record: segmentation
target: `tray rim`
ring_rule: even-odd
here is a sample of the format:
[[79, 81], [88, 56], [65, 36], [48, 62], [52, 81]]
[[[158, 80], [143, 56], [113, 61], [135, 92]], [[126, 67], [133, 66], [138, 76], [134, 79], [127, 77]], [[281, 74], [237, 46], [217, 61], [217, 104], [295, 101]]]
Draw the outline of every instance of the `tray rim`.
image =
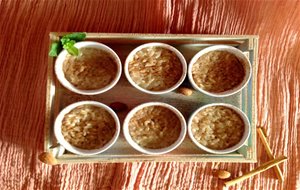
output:
[[[111, 38], [109, 39], [118, 38], [130, 38], [138, 36], [141, 39], [151, 39], [162, 38], [175, 40], [179, 38], [180, 40], [184, 39], [197, 38], [197, 41], [212, 41], [219, 40], [217, 41], [242, 40], [248, 40], [249, 46], [253, 51], [252, 71], [252, 103], [251, 108], [252, 114], [251, 123], [251, 128], [252, 146], [247, 151], [251, 158], [249, 159], [245, 158], [241, 153], [236, 155], [242, 155], [241, 158], [229, 158], [233, 154], [225, 155], [221, 155], [224, 157], [216, 158], [203, 157], [199, 158], [188, 155], [177, 160], [163, 156], [158, 159], [155, 159], [147, 156], [142, 159], [130, 158], [107, 158], [101, 159], [92, 157], [87, 160], [86, 158], [84, 162], [74, 159], [62, 158], [57, 158], [58, 164], [69, 163], [106, 163], [135, 162], [148, 161], [163, 162], [167, 161], [188, 162], [227, 162], [250, 163], [258, 162], [257, 161], [256, 125], [256, 90], [257, 68], [258, 46], [259, 35], [221, 35], [199, 34], [171, 34], [149, 33], [87, 33], [87, 39], [92, 38]], [[51, 98], [51, 94], [55, 94], [55, 89], [53, 89], [54, 83], [53, 58], [48, 55], [47, 79], [46, 108], [44, 134], [44, 150], [47, 152], [51, 151], [49, 140], [51, 138], [49, 133], [51, 120], [52, 115], [51, 108], [55, 98]], [[49, 42], [49, 47], [52, 42], [58, 39], [59, 36], [66, 34], [71, 32], [49, 32], [50, 39]]]

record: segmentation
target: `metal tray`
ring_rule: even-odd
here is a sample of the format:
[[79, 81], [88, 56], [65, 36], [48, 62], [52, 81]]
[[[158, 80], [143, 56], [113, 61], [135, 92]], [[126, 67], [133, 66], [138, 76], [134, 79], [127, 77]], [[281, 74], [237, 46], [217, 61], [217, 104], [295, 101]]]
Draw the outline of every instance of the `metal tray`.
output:
[[[119, 56], [123, 64], [128, 53], [139, 45], [149, 42], [161, 42], [169, 44], [181, 51], [188, 63], [192, 57], [200, 50], [211, 45], [222, 44], [230, 45], [236, 47], [241, 50], [248, 56], [253, 67], [253, 73], [250, 82], [242, 92], [225, 98], [213, 98], [205, 95], [199, 92], [194, 92], [192, 96], [184, 96], [175, 92], [171, 92], [164, 95], [151, 95], [140, 92], [130, 85], [123, 73], [119, 82], [114, 88], [103, 94], [91, 96], [78, 95], [64, 88], [57, 80], [54, 71], [55, 59], [49, 57], [48, 68], [47, 96], [46, 101], [46, 117], [44, 147], [45, 151], [53, 153], [59, 163], [117, 162], [150, 161], [180, 161], [184, 162], [188, 161], [203, 162], [256, 162], [255, 101], [255, 91], [256, 65], [258, 49], [258, 36], [241, 36], [203, 35], [181, 34], [129, 34], [107, 33], [88, 33], [86, 41], [97, 41], [105, 44], [112, 48]], [[181, 145], [173, 151], [167, 154], [157, 156], [153, 155], [146, 155], [138, 152], [131, 147], [126, 141], [121, 131], [120, 135], [116, 143], [108, 150], [101, 154], [90, 156], [83, 156], [75, 155], [67, 151], [57, 143], [53, 133], [54, 120], [61, 109], [72, 103], [80, 100], [93, 100], [108, 104], [112, 102], [119, 101], [125, 103], [129, 106], [129, 110], [142, 102], [159, 101], [168, 103], [179, 109], [187, 119], [194, 110], [203, 105], [216, 102], [224, 102], [232, 104], [242, 109], [249, 118], [251, 125], [251, 132], [250, 137], [246, 144], [237, 151], [233, 153], [221, 155], [209, 154], [202, 151], [194, 145], [187, 135], [185, 139]], [[50, 43], [65, 34], [63, 33], [50, 33]], [[122, 124], [124, 118], [128, 112], [123, 112], [118, 115]], [[186, 77], [184, 85], [188, 86], [190, 85]]]

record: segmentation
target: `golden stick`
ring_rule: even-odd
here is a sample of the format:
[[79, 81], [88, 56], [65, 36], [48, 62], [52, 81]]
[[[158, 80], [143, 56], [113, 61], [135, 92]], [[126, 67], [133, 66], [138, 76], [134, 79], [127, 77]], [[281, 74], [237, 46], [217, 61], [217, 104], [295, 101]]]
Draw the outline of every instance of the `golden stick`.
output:
[[[257, 130], [259, 136], [263, 144], [267, 154], [269, 158], [269, 159], [273, 159], [275, 158], [272, 152], [267, 139], [266, 136], [266, 135], [263, 128], [262, 127], [258, 127]], [[277, 164], [274, 168], [276, 174], [279, 181], [282, 182], [284, 180], [282, 172]]]
[[287, 160], [287, 157], [283, 156], [280, 156], [279, 158], [272, 160], [269, 161], [265, 163], [253, 170], [248, 173], [247, 173], [242, 176], [236, 178], [232, 180], [225, 182], [225, 187], [228, 187], [233, 185], [237, 183], [247, 179], [255, 175], [267, 170], [272, 167]]

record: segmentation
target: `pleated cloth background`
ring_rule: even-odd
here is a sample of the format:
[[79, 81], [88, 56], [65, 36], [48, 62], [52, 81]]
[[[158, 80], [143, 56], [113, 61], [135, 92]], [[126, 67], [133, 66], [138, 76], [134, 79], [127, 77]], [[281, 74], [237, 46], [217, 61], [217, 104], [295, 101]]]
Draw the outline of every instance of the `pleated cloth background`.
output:
[[252, 164], [246, 164], [186, 163], [169, 162], [165, 163], [152, 163], [84, 164], [53, 166], [48, 166], [40, 163], [37, 159], [37, 155], [43, 151], [43, 134], [45, 110], [47, 58], [49, 32], [54, 31], [120, 32], [125, 33], [178, 33], [219, 34], [256, 34], [260, 35], [257, 83], [257, 125], [266, 127], [271, 146], [276, 156], [283, 155], [288, 156], [288, 162], [281, 165], [285, 178], [285, 182], [281, 184], [277, 181], [274, 171], [270, 170], [232, 187], [231, 189], [256, 189], [267, 190], [276, 189], [289, 190], [300, 189], [299, 160], [300, 114], [299, 116], [300, 74], [300, 1], [225, 1], [135, 0], [105, 0], [101, 1], [91, 0], [80, 1], [72, 0], [0, 0], [0, 126], [0, 189], [146, 189], [221, 189], [222, 181], [217, 179], [213, 174], [214, 169], [225, 168], [235, 176], [241, 175], [268, 160], [259, 139], [258, 142], [258, 163]]

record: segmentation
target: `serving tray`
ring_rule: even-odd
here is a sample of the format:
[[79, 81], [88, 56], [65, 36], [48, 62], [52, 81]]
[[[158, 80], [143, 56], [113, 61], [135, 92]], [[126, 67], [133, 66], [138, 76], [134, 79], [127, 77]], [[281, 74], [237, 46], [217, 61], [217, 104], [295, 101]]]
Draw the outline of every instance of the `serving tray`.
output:
[[[87, 33], [86, 41], [95, 41], [103, 43], [112, 48], [119, 56], [123, 64], [131, 50], [142, 44], [150, 42], [160, 42], [170, 44], [179, 50], [184, 56], [188, 63], [193, 56], [200, 50], [208, 46], [222, 44], [233, 46], [243, 51], [245, 55], [249, 57], [253, 69], [252, 76], [249, 83], [240, 93], [224, 98], [213, 98], [196, 91], [190, 96], [185, 96], [174, 91], [163, 95], [150, 95], [139, 91], [129, 84], [123, 73], [120, 80], [114, 88], [100, 95], [89, 96], [76, 94], [68, 90], [61, 85], [56, 78], [54, 71], [55, 58], [49, 57], [48, 65], [47, 82], [46, 113], [44, 148], [46, 152], [52, 153], [56, 158], [58, 163], [80, 163], [103, 162], [123, 162], [146, 161], [179, 161], [184, 162], [188, 161], [199, 162], [256, 162], [256, 156], [255, 103], [255, 95], [256, 67], [258, 48], [258, 36], [248, 35], [239, 36], [217, 35], [171, 34], [136, 34], [102, 33]], [[115, 144], [109, 149], [101, 154], [90, 156], [82, 156], [73, 154], [65, 150], [62, 146], [58, 144], [53, 132], [54, 122], [57, 115], [63, 108], [72, 103], [84, 100], [93, 100], [108, 104], [118, 101], [127, 104], [130, 109], [116, 114], [120, 117], [121, 126], [128, 111], [134, 107], [144, 102], [157, 101], [168, 103], [174, 106], [188, 119], [192, 112], [199, 107], [209, 103], [218, 103], [222, 102], [231, 104], [236, 106], [243, 110], [249, 118], [251, 125], [251, 132], [248, 141], [238, 151], [228, 154], [217, 155], [207, 153], [196, 147], [187, 135], [181, 145], [171, 152], [163, 155], [147, 155], [140, 153], [131, 147], [126, 141], [121, 130], [120, 136]], [[54, 32], [50, 34], [50, 43], [57, 40], [60, 36], [67, 34]], [[190, 87], [187, 76], [182, 86]]]

